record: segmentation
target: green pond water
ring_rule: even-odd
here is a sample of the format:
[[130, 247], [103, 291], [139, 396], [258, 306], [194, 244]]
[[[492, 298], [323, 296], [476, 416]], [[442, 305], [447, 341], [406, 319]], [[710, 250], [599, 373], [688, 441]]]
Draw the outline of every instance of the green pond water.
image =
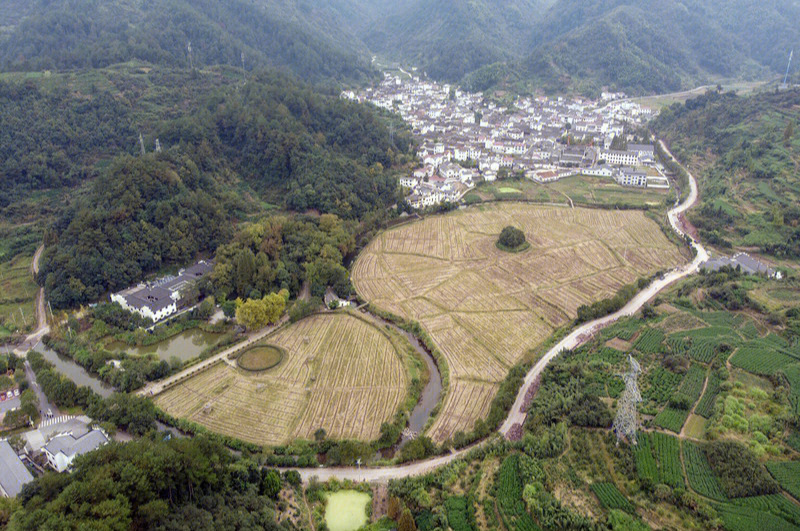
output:
[[217, 343], [223, 334], [207, 332], [197, 328], [192, 328], [158, 343], [146, 346], [130, 346], [123, 342], [114, 341], [106, 345], [107, 349], [113, 352], [123, 351], [133, 355], [156, 354], [159, 359], [168, 361], [174, 356], [184, 362], [198, 356], [204, 349]]
[[371, 498], [369, 494], [352, 490], [345, 490], [327, 494], [327, 504], [325, 512], [325, 523], [330, 531], [353, 531], [358, 529], [367, 523], [367, 506]]

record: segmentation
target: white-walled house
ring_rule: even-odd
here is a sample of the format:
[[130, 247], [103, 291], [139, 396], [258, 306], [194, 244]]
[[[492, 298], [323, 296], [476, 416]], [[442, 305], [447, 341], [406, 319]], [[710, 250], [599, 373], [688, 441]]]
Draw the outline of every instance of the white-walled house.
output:
[[52, 438], [44, 448], [44, 452], [51, 467], [58, 472], [63, 472], [69, 469], [77, 456], [82, 455], [98, 448], [108, 443], [108, 438], [102, 430], [94, 429], [77, 437], [70, 433], [58, 435]]
[[143, 283], [136, 286], [111, 295], [110, 299], [125, 309], [157, 322], [177, 312], [182, 290], [191, 282], [196, 281], [213, 270], [213, 261], [200, 260], [195, 264], [185, 269], [180, 270], [177, 276], [167, 276], [150, 283]]

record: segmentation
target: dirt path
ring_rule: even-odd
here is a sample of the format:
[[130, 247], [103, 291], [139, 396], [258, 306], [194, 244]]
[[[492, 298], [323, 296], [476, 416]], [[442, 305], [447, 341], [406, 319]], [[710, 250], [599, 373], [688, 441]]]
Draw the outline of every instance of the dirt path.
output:
[[[35, 305], [36, 317], [36, 329], [24, 339], [25, 340], [13, 351], [18, 354], [24, 354], [40, 341], [42, 337], [50, 331], [47, 321], [44, 292], [44, 288], [39, 288], [36, 297]], [[39, 262], [45, 245], [41, 244], [37, 249], [33, 257], [30, 269], [31, 274], [35, 276], [39, 271]]]
[[686, 426], [691, 416], [695, 414], [696, 407], [702, 399], [706, 391], [709, 379], [709, 374], [707, 369], [707, 373], [705, 378], [704, 383], [700, 396], [691, 409], [687, 418], [683, 425], [679, 434], [679, 438], [683, 439], [686, 438], [685, 434]]

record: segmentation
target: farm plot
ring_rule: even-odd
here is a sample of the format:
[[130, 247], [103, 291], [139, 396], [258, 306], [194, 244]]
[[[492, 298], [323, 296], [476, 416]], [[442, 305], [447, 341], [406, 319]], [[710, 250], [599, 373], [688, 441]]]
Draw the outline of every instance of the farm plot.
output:
[[689, 485], [693, 490], [702, 495], [715, 500], [722, 501], [727, 499], [702, 450], [698, 444], [691, 441], [685, 440], [682, 445], [685, 464]]
[[767, 469], [783, 489], [797, 499], [800, 500], [800, 461], [790, 461], [786, 462], [772, 462], [766, 464]]
[[619, 509], [629, 513], [635, 513], [635, 508], [631, 502], [625, 498], [613, 483], [605, 482], [600, 482], [591, 484], [591, 489], [597, 497], [602, 506], [608, 509]]
[[637, 435], [638, 445], [634, 447], [634, 455], [638, 475], [643, 478], [648, 478], [655, 483], [663, 483], [673, 487], [683, 487], [684, 483], [680, 454], [680, 446], [677, 438], [658, 432], [641, 432]]
[[377, 439], [381, 423], [390, 419], [406, 396], [409, 377], [394, 339], [362, 318], [345, 314], [325, 314], [310, 317], [277, 331], [264, 341], [284, 349], [285, 355], [279, 365], [263, 372], [249, 372], [221, 363], [167, 390], [155, 398], [157, 405], [172, 415], [189, 419], [214, 431], [259, 444], [282, 444], [297, 438], [309, 438], [321, 427], [333, 438]]
[[[575, 317], [578, 307], [615, 294], [623, 284], [685, 261], [676, 247], [668, 241], [656, 224], [639, 212], [557, 208], [513, 203], [480, 206], [429, 218], [382, 233], [369, 244], [353, 265], [352, 280], [360, 296], [382, 309], [420, 323], [442, 352], [450, 369], [451, 389], [447, 392], [441, 412], [431, 428], [431, 437], [440, 443], [459, 431], [471, 431], [476, 420], [485, 416], [487, 409], [457, 399], [458, 382], [479, 382], [490, 389], [489, 400], [511, 367], [542, 342], [557, 328]], [[532, 249], [523, 253], [513, 254], [500, 251], [494, 245], [501, 230], [511, 224], [523, 230]]]
[[740, 347], [730, 359], [730, 364], [751, 373], [763, 376], [768, 376], [795, 363], [797, 363], [800, 359], [793, 354], [780, 348], [768, 341], [764, 340], [754, 340]]

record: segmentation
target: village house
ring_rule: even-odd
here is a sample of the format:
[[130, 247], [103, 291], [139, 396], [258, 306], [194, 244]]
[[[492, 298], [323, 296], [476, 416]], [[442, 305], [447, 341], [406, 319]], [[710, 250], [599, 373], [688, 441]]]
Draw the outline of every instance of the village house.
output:
[[124, 308], [154, 322], [160, 321], [177, 312], [182, 298], [181, 292], [187, 288], [190, 283], [200, 279], [213, 270], [213, 261], [200, 260], [195, 264], [185, 269], [181, 269], [176, 276], [167, 276], [152, 282], [142, 283], [134, 287], [115, 293], [110, 296], [111, 301], [119, 304]]
[[621, 169], [619, 173], [616, 177], [616, 181], [622, 186], [641, 187], [647, 187], [647, 172], [628, 167], [626, 167]]
[[33, 481], [33, 476], [22, 461], [17, 453], [11, 446], [6, 439], [0, 442], [0, 494], [5, 497], [12, 498], [17, 496], [25, 485]]
[[61, 434], [52, 438], [44, 448], [44, 452], [51, 467], [58, 472], [63, 472], [70, 469], [75, 458], [79, 456], [94, 450], [108, 443], [108, 438], [102, 430], [97, 429], [93, 429], [87, 432], [77, 434], [71, 433]]

